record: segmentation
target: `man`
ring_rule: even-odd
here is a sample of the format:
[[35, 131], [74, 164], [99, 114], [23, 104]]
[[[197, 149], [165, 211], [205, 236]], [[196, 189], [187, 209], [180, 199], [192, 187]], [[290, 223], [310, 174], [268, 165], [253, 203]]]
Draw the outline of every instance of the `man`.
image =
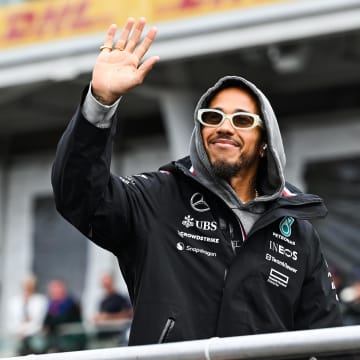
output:
[[27, 275], [22, 284], [22, 294], [10, 300], [7, 315], [7, 325], [9, 333], [17, 338], [19, 347], [17, 350], [18, 355], [26, 355], [38, 352], [34, 338], [41, 330], [44, 318], [46, 312], [47, 302], [46, 296], [37, 292], [37, 278], [32, 274]]
[[95, 314], [93, 319], [95, 324], [97, 325], [97, 333], [99, 340], [108, 339], [115, 340], [115, 342], [120, 344], [127, 343], [126, 335], [127, 335], [129, 325], [132, 318], [132, 308], [127, 298], [121, 295], [115, 288], [113, 276], [109, 273], [105, 273], [101, 278], [101, 285], [104, 291], [104, 295], [99, 304], [99, 311]]
[[52, 279], [48, 285], [48, 295], [49, 299], [47, 312], [43, 324], [43, 332], [45, 336], [45, 341], [46, 345], [43, 352], [50, 352], [82, 350], [85, 348], [86, 338], [82, 324], [82, 320], [81, 307], [79, 303], [73, 296], [69, 294], [67, 286], [63, 280], [59, 279]]
[[222, 78], [201, 97], [195, 110], [195, 128], [191, 139], [190, 156], [162, 167], [159, 171], [125, 178], [110, 175], [112, 137], [116, 124], [116, 112], [120, 97], [142, 82], [158, 58], [154, 56], [139, 64], [155, 38], [156, 29], [152, 27], [140, 43], [140, 37], [145, 25], [145, 19], [139, 20], [133, 32], [134, 20], [129, 18], [113, 48], [116, 27], [111, 25], [94, 68], [91, 85], [59, 144], [53, 171], [53, 184], [57, 208], [62, 215], [95, 243], [116, 254], [135, 310], [129, 344], [145, 344], [303, 329], [307, 329], [341, 325], [336, 293], [321, 250], [317, 234], [308, 220], [325, 215], [326, 210], [319, 197], [300, 192], [284, 180], [285, 155], [277, 122], [268, 100], [253, 84], [242, 78], [233, 76]]

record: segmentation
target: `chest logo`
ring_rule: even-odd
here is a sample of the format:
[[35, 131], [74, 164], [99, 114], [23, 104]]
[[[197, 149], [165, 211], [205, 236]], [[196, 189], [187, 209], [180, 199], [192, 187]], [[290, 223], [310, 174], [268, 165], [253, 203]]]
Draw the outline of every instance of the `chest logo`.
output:
[[294, 218], [292, 217], [284, 217], [280, 223], [280, 226], [279, 226], [281, 234], [286, 237], [290, 237], [292, 232], [291, 227], [294, 222]]
[[277, 287], [281, 286], [286, 288], [288, 284], [289, 278], [290, 277], [278, 271], [273, 268], [271, 268], [269, 276], [267, 281]]
[[189, 214], [187, 217], [186, 215], [183, 221], [182, 220], [182, 225], [186, 227], [187, 228], [193, 227], [194, 225], [194, 218], [192, 218]]
[[208, 231], [212, 231], [212, 232], [217, 230], [217, 222], [215, 221], [195, 220], [190, 216], [192, 215], [189, 215], [185, 216], [182, 222], [182, 225], [188, 229], [195, 226], [198, 229]]
[[204, 199], [204, 196], [200, 193], [194, 193], [191, 198], [190, 200], [190, 204], [192, 208], [196, 211], [201, 212], [205, 212], [211, 209]]
[[178, 242], [176, 246], [179, 251], [183, 251], [185, 248], [185, 246], [183, 242]]

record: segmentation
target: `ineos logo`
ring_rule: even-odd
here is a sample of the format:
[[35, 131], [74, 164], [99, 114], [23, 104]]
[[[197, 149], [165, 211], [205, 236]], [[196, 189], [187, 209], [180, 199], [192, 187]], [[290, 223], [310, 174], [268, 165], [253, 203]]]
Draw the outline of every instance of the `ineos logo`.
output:
[[200, 193], [194, 193], [192, 196], [190, 201], [191, 207], [195, 210], [199, 212], [205, 212], [211, 209], [204, 199], [204, 196]]

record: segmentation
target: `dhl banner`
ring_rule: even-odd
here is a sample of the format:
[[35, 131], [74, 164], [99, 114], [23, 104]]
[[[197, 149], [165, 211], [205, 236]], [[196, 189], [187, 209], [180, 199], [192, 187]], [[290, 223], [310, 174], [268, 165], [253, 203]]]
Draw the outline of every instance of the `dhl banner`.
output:
[[216, 12], [295, 0], [136, 0], [132, 1], [118, 0], [38, 0], [14, 5], [0, 7], [0, 51], [7, 48], [61, 39], [83, 35], [89, 35], [95, 33], [104, 32], [111, 23], [117, 23], [120, 27], [129, 16], [138, 17], [145, 16], [149, 23], [155, 23], [208, 14]]

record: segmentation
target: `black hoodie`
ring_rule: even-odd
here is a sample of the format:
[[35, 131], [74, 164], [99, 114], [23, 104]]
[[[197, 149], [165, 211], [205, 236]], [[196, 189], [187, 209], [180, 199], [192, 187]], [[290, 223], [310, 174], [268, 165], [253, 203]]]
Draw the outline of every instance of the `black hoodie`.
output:
[[[317, 234], [308, 220], [325, 215], [326, 211], [321, 199], [314, 195], [301, 193], [294, 187], [284, 182], [283, 169], [285, 160], [276, 120], [266, 99], [262, 98], [262, 112], [266, 119], [267, 136], [270, 147], [268, 158], [268, 181], [264, 180], [261, 199], [243, 205], [225, 183], [221, 188], [212, 179], [213, 175], [204, 175], [209, 169], [196, 124], [192, 144], [191, 156], [169, 164], [154, 172], [121, 177], [110, 174], [112, 135], [115, 128], [115, 120], [112, 129], [100, 129], [89, 123], [78, 109], [59, 143], [52, 175], [52, 182], [58, 211], [70, 222], [90, 239], [116, 256], [128, 288], [134, 309], [134, 316], [129, 344], [142, 344], [210, 338], [325, 327], [341, 325], [337, 296], [322, 252]], [[256, 214], [248, 231], [244, 231], [241, 220], [245, 213]], [[220, 84], [233, 84], [244, 79], [231, 77], [220, 80]], [[198, 103], [201, 107], [205, 98], [215, 90], [211, 88]], [[241, 245], [235, 253], [233, 246], [235, 242]], [[257, 94], [256, 88], [245, 82]]]

